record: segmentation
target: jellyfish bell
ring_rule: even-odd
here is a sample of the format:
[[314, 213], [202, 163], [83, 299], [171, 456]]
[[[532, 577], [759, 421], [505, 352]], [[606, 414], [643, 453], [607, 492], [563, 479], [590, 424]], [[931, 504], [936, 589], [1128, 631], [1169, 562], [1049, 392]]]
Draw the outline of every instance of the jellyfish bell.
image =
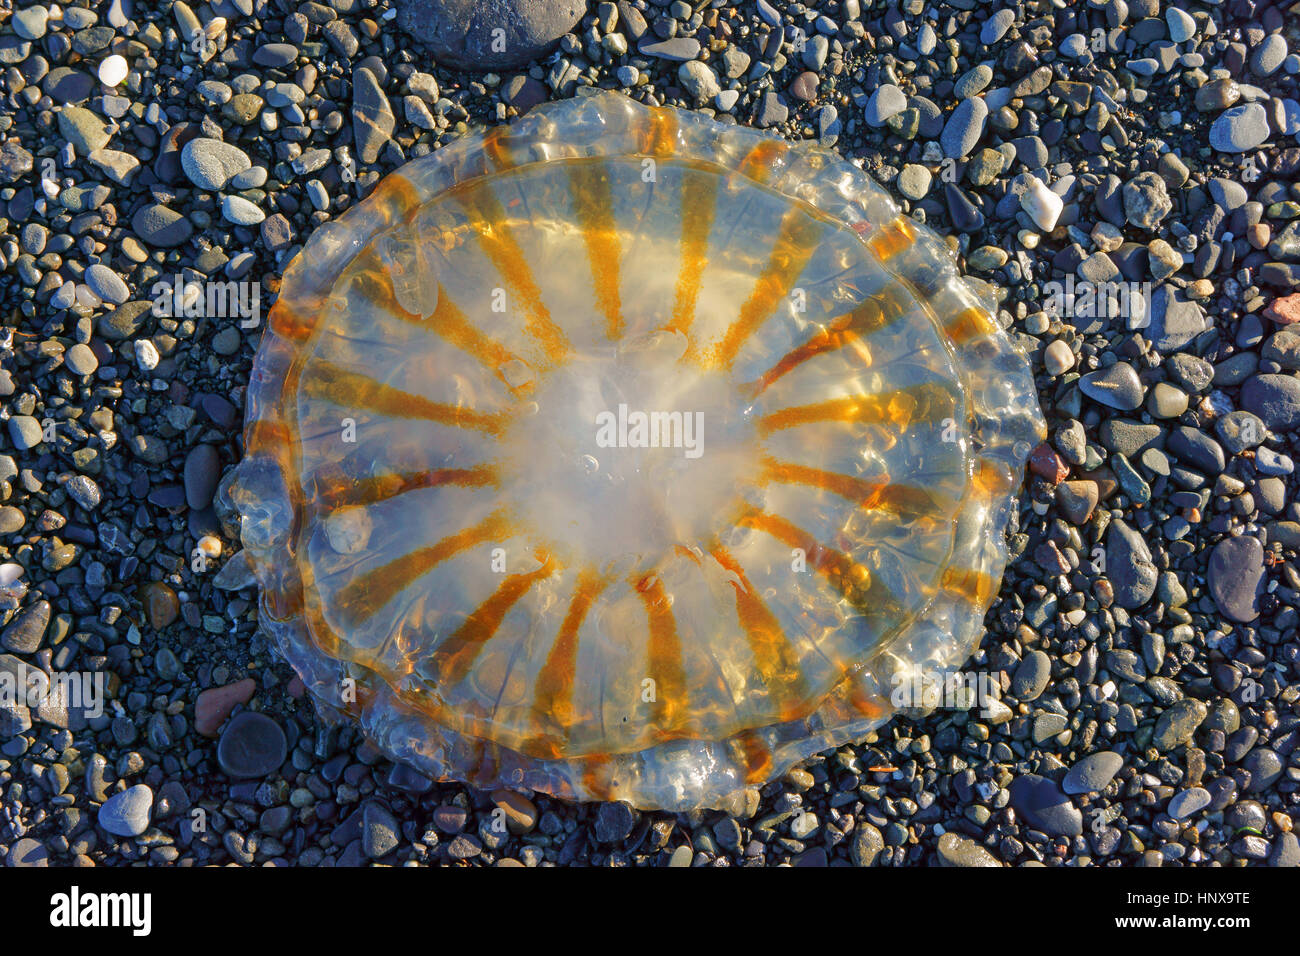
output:
[[718, 805], [820, 751], [860, 738], [889, 718], [894, 675], [959, 669], [978, 642], [1008, 556], [1003, 535], [1028, 451], [1045, 433], [1028, 363], [997, 322], [989, 290], [963, 277], [941, 239], [901, 214], [880, 186], [835, 154], [670, 108], [649, 108], [615, 93], [540, 106], [515, 123], [463, 138], [383, 178], [369, 197], [317, 231], [288, 268], [255, 358], [244, 431], [245, 458], [222, 488], [223, 505], [241, 514], [244, 555], [260, 586], [260, 620], [326, 715], [353, 719], [382, 751], [432, 777], [673, 810]]

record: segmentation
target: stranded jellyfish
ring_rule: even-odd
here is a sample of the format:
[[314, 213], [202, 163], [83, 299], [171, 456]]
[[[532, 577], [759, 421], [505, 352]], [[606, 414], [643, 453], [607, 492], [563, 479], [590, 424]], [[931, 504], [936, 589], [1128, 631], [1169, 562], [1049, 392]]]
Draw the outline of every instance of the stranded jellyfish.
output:
[[257, 353], [248, 394], [244, 458], [225, 490], [261, 591], [259, 619], [328, 716], [350, 715], [382, 751], [436, 778], [674, 810], [717, 805], [818, 752], [868, 734], [896, 708], [899, 682], [960, 667], [976, 645], [1006, 562], [1004, 535], [1027, 454], [1044, 430], [1027, 361], [999, 327], [990, 290], [961, 276], [945, 242], [907, 216], [861, 171], [830, 152], [605, 92], [539, 108], [514, 123], [462, 139], [383, 178], [368, 198], [317, 231], [288, 269]]

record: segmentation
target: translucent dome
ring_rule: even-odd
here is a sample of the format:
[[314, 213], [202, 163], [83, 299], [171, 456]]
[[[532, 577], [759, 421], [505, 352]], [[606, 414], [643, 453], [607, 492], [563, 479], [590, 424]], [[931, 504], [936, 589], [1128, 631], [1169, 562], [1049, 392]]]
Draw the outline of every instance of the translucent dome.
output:
[[462, 139], [385, 177], [369, 198], [317, 231], [288, 269], [253, 365], [242, 462], [225, 490], [261, 588], [261, 621], [326, 712], [348, 712], [382, 750], [434, 777], [675, 810], [715, 805], [743, 786], [761, 785], [810, 755], [863, 735], [886, 720], [900, 675], [959, 667], [977, 643], [1006, 561], [1004, 530], [1025, 460], [1044, 430], [1028, 363], [998, 326], [987, 289], [961, 278], [944, 242], [900, 212], [865, 174], [830, 152], [605, 92], [539, 108], [514, 124]]

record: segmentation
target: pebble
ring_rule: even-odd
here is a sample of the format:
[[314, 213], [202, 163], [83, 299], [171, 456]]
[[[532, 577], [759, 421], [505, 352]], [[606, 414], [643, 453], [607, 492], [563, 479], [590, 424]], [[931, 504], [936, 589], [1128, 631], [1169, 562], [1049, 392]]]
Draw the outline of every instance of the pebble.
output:
[[223, 218], [236, 225], [248, 226], [257, 225], [265, 219], [265, 214], [255, 204], [244, 198], [236, 195], [226, 195], [222, 201]]
[[76, 106], [64, 106], [57, 116], [60, 133], [74, 148], [77, 155], [84, 157], [108, 144], [111, 138], [104, 121], [88, 109]]
[[1281, 34], [1273, 33], [1267, 36], [1255, 47], [1250, 62], [1251, 71], [1257, 76], [1263, 78], [1270, 77], [1280, 69], [1288, 54], [1287, 41]]
[[1178, 792], [1170, 800], [1168, 807], [1168, 814], [1176, 820], [1184, 819], [1197, 813], [1209, 806], [1212, 798], [1208, 791], [1200, 787], [1192, 787]]
[[25, 451], [34, 448], [43, 441], [43, 432], [40, 422], [32, 416], [22, 415], [14, 415], [9, 420], [7, 426], [11, 442], [19, 451]]
[[1050, 835], [1077, 836], [1083, 833], [1083, 815], [1052, 780], [1035, 774], [1024, 774], [1013, 780], [1009, 788], [1011, 806], [1031, 825]]
[[250, 700], [256, 688], [256, 682], [251, 678], [247, 678], [219, 687], [205, 689], [199, 694], [195, 703], [195, 730], [202, 735], [215, 738], [221, 726], [236, 706], [245, 703]]
[[1271, 431], [1290, 432], [1300, 426], [1300, 380], [1293, 375], [1273, 374], [1260, 374], [1247, 379], [1241, 388], [1239, 400], [1242, 408], [1255, 414]]
[[150, 245], [160, 248], [171, 248], [184, 244], [194, 232], [190, 219], [162, 204], [154, 203], [141, 207], [133, 216], [132, 227], [137, 236]]
[[95, 353], [86, 345], [78, 343], [70, 347], [64, 355], [64, 364], [72, 372], [79, 377], [91, 376], [97, 370], [99, 363]]
[[251, 166], [251, 160], [241, 149], [219, 140], [203, 137], [198, 137], [187, 142], [181, 151], [180, 161], [183, 171], [192, 183], [202, 189], [216, 191], [223, 189], [233, 176]]
[[1025, 190], [1020, 196], [1019, 202], [1022, 208], [1040, 230], [1050, 232], [1054, 229], [1064, 208], [1064, 201], [1042, 181], [1035, 177], [1030, 177]]
[[149, 825], [153, 808], [154, 796], [152, 789], [144, 784], [138, 784], [112, 795], [102, 805], [97, 812], [97, 822], [104, 830], [116, 836], [131, 838], [143, 835]]
[[940, 140], [945, 156], [958, 160], [968, 155], [982, 136], [989, 111], [984, 101], [978, 98], [962, 100], [950, 116], [943, 129]]
[[1033, 650], [1026, 655], [1017, 668], [1011, 683], [1011, 694], [1019, 700], [1026, 702], [1037, 699], [1043, 692], [1051, 678], [1051, 661], [1047, 654], [1040, 650]]
[[1258, 618], [1261, 612], [1261, 599], [1265, 588], [1264, 549], [1256, 538], [1242, 535], [1224, 538], [1211, 550], [1208, 572], [1208, 585], [1215, 602], [1221, 613], [1233, 621], [1248, 623]]
[[707, 64], [697, 60], [692, 60], [681, 64], [678, 70], [678, 82], [694, 99], [696, 104], [702, 104], [715, 97], [722, 91], [717, 76]]
[[1162, 753], [1168, 752], [1183, 744], [1188, 743], [1207, 715], [1207, 709], [1204, 703], [1193, 698], [1187, 698], [1176, 702], [1167, 708], [1158, 718], [1152, 739], [1152, 746]]
[[898, 87], [892, 84], [883, 84], [874, 91], [868, 100], [864, 113], [864, 118], [868, 125], [878, 128], [884, 126], [889, 119], [906, 109], [908, 102], [906, 94]]
[[51, 607], [48, 601], [42, 600], [22, 610], [0, 633], [0, 646], [16, 654], [33, 654], [39, 649], [49, 624], [51, 613]]
[[1108, 407], [1123, 411], [1132, 411], [1140, 407], [1145, 397], [1145, 391], [1134, 369], [1129, 364], [1117, 363], [1111, 366], [1087, 373], [1079, 379], [1080, 390], [1088, 397]]
[[1115, 602], [1125, 609], [1132, 610], [1146, 604], [1154, 594], [1158, 576], [1150, 551], [1143, 536], [1121, 519], [1115, 519], [1110, 524], [1106, 539], [1106, 574], [1114, 590]]
[[923, 199], [929, 191], [932, 179], [931, 173], [926, 167], [916, 164], [906, 164], [899, 174], [897, 184], [900, 193], [906, 198], [916, 201]]
[[583, 3], [562, 1], [530, 4], [518, 8], [527, 15], [503, 16], [503, 8], [494, 0], [462, 0], [453, 4], [440, 0], [395, 0], [396, 22], [402, 30], [414, 36], [429, 47], [438, 64], [471, 71], [511, 69], [545, 57], [561, 38], [576, 26], [588, 7]]
[[1137, 174], [1124, 184], [1122, 196], [1126, 221], [1145, 230], [1154, 230], [1172, 210], [1172, 201], [1169, 197], [1166, 185], [1163, 179], [1155, 172], [1148, 171]]
[[214, 446], [207, 444], [198, 444], [186, 456], [183, 470], [186, 502], [191, 509], [202, 509], [211, 504], [221, 473], [220, 458]]
[[1058, 377], [1073, 368], [1075, 361], [1074, 355], [1068, 343], [1057, 338], [1051, 342], [1044, 351], [1044, 366], [1049, 375]]
[[217, 760], [223, 772], [234, 778], [251, 778], [262, 777], [274, 772], [284, 763], [287, 752], [287, 742], [284, 732], [276, 721], [261, 713], [245, 710], [231, 718], [220, 738], [217, 747]]
[[1170, 5], [1165, 8], [1166, 23], [1170, 40], [1178, 45], [1193, 38], [1197, 31], [1196, 22], [1192, 16], [1178, 7]]
[[1087, 755], [1075, 763], [1063, 778], [1062, 787], [1066, 794], [1075, 795], [1100, 792], [1105, 789], [1122, 768], [1124, 762], [1122, 757], [1114, 751], [1099, 751]]
[[597, 812], [593, 831], [597, 841], [606, 844], [621, 842], [629, 836], [636, 821], [635, 811], [627, 804], [622, 802], [602, 803]]
[[980, 42], [989, 47], [1001, 40], [1015, 23], [1016, 15], [1014, 9], [1005, 6], [994, 13], [984, 21], [980, 34]]
[[938, 840], [937, 849], [940, 865], [948, 867], [988, 868], [999, 868], [1003, 864], [985, 848], [971, 839], [952, 832], [945, 832]]
[[1249, 103], [1227, 109], [1217, 117], [1209, 131], [1209, 145], [1217, 151], [1231, 153], [1242, 153], [1258, 147], [1267, 141], [1269, 134], [1267, 114], [1261, 103]]
[[87, 284], [96, 295], [106, 302], [116, 305], [122, 305], [130, 299], [130, 291], [125, 282], [110, 268], [100, 263], [96, 263], [89, 266], [85, 272], [85, 279]]

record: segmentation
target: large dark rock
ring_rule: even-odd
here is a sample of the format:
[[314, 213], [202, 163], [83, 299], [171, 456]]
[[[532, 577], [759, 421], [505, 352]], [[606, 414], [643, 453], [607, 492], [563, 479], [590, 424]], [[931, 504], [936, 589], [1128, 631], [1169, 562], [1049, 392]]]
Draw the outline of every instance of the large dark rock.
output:
[[430, 46], [438, 63], [466, 70], [486, 71], [517, 67], [544, 56], [564, 34], [574, 27], [586, 10], [585, 0], [397, 0], [397, 21], [402, 29]]

